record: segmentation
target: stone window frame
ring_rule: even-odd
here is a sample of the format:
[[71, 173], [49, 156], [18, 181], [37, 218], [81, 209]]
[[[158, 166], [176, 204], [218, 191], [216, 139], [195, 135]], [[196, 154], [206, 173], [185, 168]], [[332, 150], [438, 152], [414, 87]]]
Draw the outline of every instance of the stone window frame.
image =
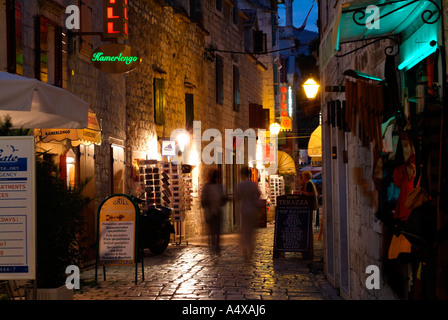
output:
[[216, 93], [216, 103], [220, 105], [224, 105], [224, 60], [223, 56], [219, 55], [216, 55], [215, 64], [215, 71]]
[[223, 13], [224, 0], [215, 0], [215, 6], [214, 6], [216, 11], [222, 13]]
[[157, 125], [164, 125], [165, 123], [164, 113], [165, 105], [165, 79], [157, 77], [153, 77], [153, 85], [154, 97], [153, 101], [154, 111], [154, 123]]
[[[2, 24], [0, 28], [1, 33], [0, 38], [1, 42], [7, 44], [1, 48], [2, 51], [0, 55], [2, 59], [1, 68], [5, 71], [23, 76], [23, 47], [24, 43], [23, 30], [23, 5], [22, 1], [14, 0], [7, 0], [2, 3], [1, 9], [2, 8], [1, 16]], [[19, 12], [21, 16], [17, 16]]]
[[232, 74], [233, 82], [233, 99], [232, 97], [233, 105], [233, 111], [239, 112], [241, 101], [241, 92], [240, 87], [241, 83], [240, 74], [240, 69], [238, 65], [237, 64], [233, 64], [233, 70]]
[[[80, 13], [81, 31], [84, 32], [90, 32], [94, 31], [93, 28], [93, 19], [94, 19], [93, 15], [94, 5], [93, 0], [78, 0], [80, 9]], [[84, 56], [89, 57], [94, 49], [94, 40], [92, 35], [79, 35], [79, 53]]]
[[[212, 9], [216, 15], [220, 17], [220, 18], [224, 18], [224, 0], [215, 0], [213, 3], [213, 9]], [[221, 3], [221, 8], [219, 11], [218, 7], [218, 3]]]
[[[64, 56], [65, 49], [62, 44], [67, 42], [65, 38], [67, 33], [64, 28], [55, 21], [43, 14], [35, 15], [35, 78], [58, 87], [63, 87], [63, 74]], [[42, 44], [46, 43], [41, 41], [46, 39], [47, 39], [48, 50], [46, 51], [50, 53], [47, 57], [47, 79], [42, 78], [42, 52]], [[52, 28], [52, 33], [48, 33], [44, 39], [41, 31], [43, 23]], [[49, 34], [55, 37], [49, 43], [48, 38]], [[53, 58], [51, 62], [48, 58], [49, 57]], [[52, 65], [48, 64], [52, 63]]]
[[[232, 8], [232, 26], [236, 26], [237, 28], [239, 21], [239, 15], [238, 0], [233, 0], [233, 4], [234, 4]], [[235, 18], [236, 16], [236, 20]]]
[[[4, 27], [5, 33], [2, 37], [6, 37], [5, 41], [6, 45], [5, 51], [6, 59], [6, 69], [9, 73], [13, 73], [23, 75], [23, 26], [23, 2], [16, 0], [8, 0], [4, 3], [5, 15], [5, 23]], [[20, 13], [20, 17], [16, 16]], [[17, 59], [21, 54], [21, 58]]]

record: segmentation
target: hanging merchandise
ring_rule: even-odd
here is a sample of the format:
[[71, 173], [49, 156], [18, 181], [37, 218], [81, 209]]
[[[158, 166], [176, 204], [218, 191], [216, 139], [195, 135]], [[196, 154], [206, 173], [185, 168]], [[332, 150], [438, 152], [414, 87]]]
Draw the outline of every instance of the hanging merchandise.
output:
[[383, 135], [382, 151], [383, 153], [390, 154], [394, 152], [394, 146], [396, 151], [396, 144], [398, 143], [398, 139], [394, 139], [397, 141], [394, 141], [393, 136], [393, 134], [396, 122], [395, 117], [392, 117], [384, 123], [382, 125], [382, 137]]
[[418, 84], [416, 88], [416, 98], [417, 102], [416, 109], [416, 114], [419, 114], [423, 112], [424, 111], [425, 101], [425, 84]]
[[374, 84], [360, 80], [355, 81], [346, 80], [346, 108], [345, 119], [349, 130], [362, 141], [363, 145], [367, 146], [370, 142], [374, 142], [374, 147], [377, 151], [382, 149], [382, 136], [381, 123], [383, 107], [382, 94], [382, 88], [381, 84]]
[[411, 244], [402, 233], [399, 236], [393, 235], [391, 243], [389, 249], [388, 254], [388, 258], [390, 259], [394, 259], [398, 258], [399, 254], [406, 253], [411, 253]]
[[408, 95], [407, 89], [406, 87], [403, 91], [403, 105], [404, 103], [403, 110], [404, 116], [406, 123], [404, 130], [411, 130], [412, 128], [411, 122], [411, 118], [410, 103]]
[[418, 187], [410, 192], [406, 201], [406, 206], [412, 211], [403, 227], [402, 232], [413, 245], [426, 247], [434, 241], [434, 227], [436, 224], [436, 211], [429, 203], [430, 198], [426, 190], [420, 187]]
[[393, 180], [395, 185], [400, 188], [400, 193], [397, 202], [394, 217], [403, 221], [407, 220], [408, 217], [411, 211], [405, 204], [409, 193], [413, 190], [414, 186], [414, 179], [416, 175], [416, 169], [415, 164], [410, 161], [395, 168], [393, 175]]
[[402, 151], [403, 151], [403, 155], [404, 161], [408, 161], [415, 162], [415, 150], [412, 142], [408, 134], [403, 132], [400, 136]]
[[429, 200], [429, 196], [426, 190], [420, 187], [417, 187], [411, 191], [408, 195], [405, 204], [408, 209], [413, 210], [419, 207], [425, 203]]

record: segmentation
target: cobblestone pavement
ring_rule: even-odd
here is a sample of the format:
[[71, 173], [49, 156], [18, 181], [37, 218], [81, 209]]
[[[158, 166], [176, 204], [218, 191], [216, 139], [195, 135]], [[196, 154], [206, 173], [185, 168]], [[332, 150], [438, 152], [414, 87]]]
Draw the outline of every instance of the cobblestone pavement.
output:
[[74, 300], [339, 300], [337, 293], [327, 282], [322, 271], [323, 265], [320, 261], [321, 253], [320, 241], [315, 241], [315, 261], [302, 260], [300, 253], [282, 253], [279, 258], [273, 259], [272, 251], [274, 232], [274, 227], [271, 223], [267, 228], [257, 229], [256, 249], [253, 257], [250, 261], [243, 257], [239, 247], [237, 234], [226, 234], [222, 236], [222, 252], [220, 256], [210, 254], [207, 238], [188, 239], [188, 244], [170, 245], [164, 253], [157, 255], [146, 252], [144, 263], [144, 280], [142, 280], [141, 264], [138, 268], [138, 281], [135, 285], [135, 267], [107, 267], [106, 272], [106, 282], [103, 278], [102, 268], [98, 268], [98, 283], [94, 284], [95, 268], [83, 271], [81, 275], [81, 289], [75, 293]]

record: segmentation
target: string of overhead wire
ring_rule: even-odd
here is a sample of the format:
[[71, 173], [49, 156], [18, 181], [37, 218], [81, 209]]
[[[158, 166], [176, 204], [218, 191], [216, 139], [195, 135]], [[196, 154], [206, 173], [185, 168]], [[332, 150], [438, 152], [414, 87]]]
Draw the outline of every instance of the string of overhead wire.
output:
[[308, 138], [312, 136], [310, 135], [306, 135], [308, 136], [288, 136], [278, 137], [278, 139], [293, 139], [304, 138]]
[[257, 52], [246, 52], [226, 50], [221, 50], [212, 48], [208, 50], [215, 52], [227, 53], [242, 54], [252, 53], [253, 54], [264, 54], [273, 53], [285, 50], [294, 49], [295, 49], [300, 46], [305, 46], [311, 44], [309, 43], [306, 43], [302, 44], [298, 44], [294, 46], [286, 48], [278, 49], [269, 51]]

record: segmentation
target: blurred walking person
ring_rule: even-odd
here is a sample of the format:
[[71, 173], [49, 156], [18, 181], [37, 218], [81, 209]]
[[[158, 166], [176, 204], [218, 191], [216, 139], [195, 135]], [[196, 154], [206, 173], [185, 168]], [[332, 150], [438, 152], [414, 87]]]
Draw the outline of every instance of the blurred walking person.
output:
[[250, 180], [250, 169], [246, 166], [240, 170], [243, 181], [237, 185], [236, 200], [239, 201], [239, 210], [241, 226], [240, 233], [240, 238], [243, 254], [247, 259], [251, 258], [254, 250], [255, 242], [255, 233], [257, 213], [259, 209], [260, 192], [257, 183]]
[[204, 217], [208, 227], [210, 236], [210, 243], [214, 254], [220, 254], [220, 238], [221, 230], [222, 208], [227, 201], [222, 184], [220, 182], [220, 171], [216, 169], [212, 169], [209, 174], [209, 178], [206, 184], [204, 185], [201, 196], [201, 204], [204, 210]]
[[314, 223], [315, 229], [319, 229], [319, 210], [317, 189], [312, 180], [312, 175], [311, 171], [305, 171], [303, 172], [302, 173], [302, 177], [303, 185], [302, 194], [303, 194], [309, 197], [311, 202], [311, 207], [312, 213], [314, 217]]

